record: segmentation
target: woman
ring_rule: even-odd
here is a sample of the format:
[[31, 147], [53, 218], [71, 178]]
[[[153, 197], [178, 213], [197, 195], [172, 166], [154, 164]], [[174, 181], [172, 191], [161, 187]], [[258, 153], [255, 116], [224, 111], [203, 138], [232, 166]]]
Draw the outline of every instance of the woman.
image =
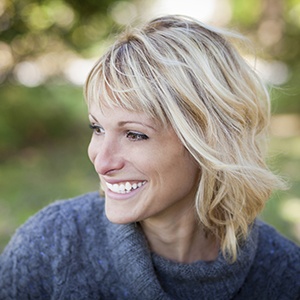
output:
[[105, 201], [95, 192], [66, 201], [54, 203], [40, 212], [19, 229], [1, 256], [1, 276], [0, 291], [1, 299], [245, 299], [298, 299], [300, 295], [300, 251], [298, 247], [278, 234], [274, 229], [256, 219], [273, 189], [283, 187], [282, 182], [266, 168], [263, 148], [269, 117], [269, 99], [265, 88], [257, 76], [232, 46], [229, 39], [237, 36], [207, 26], [193, 19], [177, 16], [166, 16], [152, 21], [139, 29], [128, 29], [100, 59], [91, 71], [86, 83], [85, 94], [89, 110], [90, 126], [94, 130], [88, 152], [98, 174], [105, 194]]

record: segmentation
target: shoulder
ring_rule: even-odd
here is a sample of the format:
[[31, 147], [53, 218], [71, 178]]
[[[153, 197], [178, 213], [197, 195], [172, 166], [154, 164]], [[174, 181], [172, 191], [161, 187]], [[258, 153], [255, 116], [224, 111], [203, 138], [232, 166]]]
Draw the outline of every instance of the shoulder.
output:
[[99, 196], [99, 192], [92, 192], [72, 198], [63, 200], [59, 200], [47, 206], [41, 210], [36, 214], [28, 219], [28, 220], [23, 226], [18, 229], [18, 231], [29, 230], [37, 231], [43, 230], [43, 227], [47, 227], [51, 226], [51, 229], [58, 228], [59, 225], [70, 225], [75, 222], [80, 221], [87, 222], [92, 219], [97, 218], [101, 215], [104, 209], [103, 200]]
[[96, 219], [100, 221], [100, 224], [104, 216], [104, 200], [100, 197], [98, 192], [92, 192], [77, 197], [64, 200], [59, 200], [47, 206], [31, 217], [19, 228], [16, 231], [10, 242], [6, 248], [15, 247], [18, 245], [22, 246], [26, 241], [30, 244], [32, 244], [38, 240], [45, 242], [46, 240], [57, 239], [57, 235], [61, 238], [65, 235], [71, 236], [73, 231], [77, 231], [82, 227], [91, 223]]
[[259, 220], [258, 219], [257, 224], [259, 230], [258, 253], [258, 257], [262, 257], [267, 256], [270, 261], [274, 260], [273, 257], [276, 258], [280, 257], [285, 259], [278, 261], [277, 260], [277, 264], [287, 264], [293, 262], [294, 267], [300, 272], [300, 247], [290, 240], [283, 236], [271, 226]]
[[87, 215], [91, 216], [97, 213], [98, 216], [99, 211], [103, 211], [103, 199], [100, 197], [98, 192], [92, 192], [72, 198], [61, 200], [56, 201], [53, 203], [47, 206], [41, 210], [35, 215], [29, 219], [27, 223], [31, 223], [36, 221], [36, 219], [50, 219], [54, 215], [56, 217], [61, 215], [65, 219], [72, 218], [77, 215], [83, 215], [83, 216]]
[[297, 299], [300, 295], [300, 247], [280, 234], [271, 226], [259, 220], [256, 223], [259, 232], [257, 249], [255, 259], [244, 286], [244, 291], [248, 289], [249, 295], [255, 296], [254, 294], [261, 299]]
[[103, 213], [104, 209], [104, 201], [99, 197], [99, 193], [95, 192], [85, 194], [77, 197], [64, 200], [59, 200], [42, 209], [36, 214], [28, 219], [28, 221], [17, 230], [10, 243], [10, 244], [17, 243], [21, 239], [23, 244], [28, 239], [30, 239], [30, 244], [42, 242], [41, 244], [48, 242], [53, 244], [66, 239], [70, 240], [73, 235], [77, 236], [79, 232], [94, 224], [98, 224], [100, 225], [104, 215]]
[[11, 299], [22, 298], [27, 292], [28, 294], [34, 293], [47, 295], [51, 293], [53, 285], [54, 278], [60, 278], [63, 269], [70, 265], [70, 260], [79, 255], [84, 251], [83, 246], [88, 246], [98, 236], [106, 233], [103, 229], [105, 221], [104, 212], [104, 201], [100, 198], [98, 192], [86, 194], [72, 199], [58, 201], [46, 207], [33, 216], [22, 226], [18, 229], [7, 246], [4, 250], [0, 257], [0, 298]]

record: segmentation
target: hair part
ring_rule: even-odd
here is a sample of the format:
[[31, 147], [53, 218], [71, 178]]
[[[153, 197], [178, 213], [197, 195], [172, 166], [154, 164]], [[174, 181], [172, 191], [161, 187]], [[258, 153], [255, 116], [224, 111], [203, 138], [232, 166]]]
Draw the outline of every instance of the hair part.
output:
[[239, 35], [207, 26], [194, 19], [180, 16], [165, 16], [154, 20], [140, 28], [128, 28], [100, 59], [89, 74], [85, 88], [85, 95], [88, 105], [95, 101], [100, 108], [104, 105], [112, 107], [117, 106], [133, 111], [141, 111], [165, 124], [171, 124], [183, 144], [199, 165], [201, 172], [195, 205], [200, 224], [219, 239], [223, 254], [232, 261], [236, 260], [239, 245], [246, 238], [252, 223], [263, 208], [273, 189], [284, 188], [284, 183], [266, 167], [263, 143], [266, 139], [267, 129], [270, 117], [270, 102], [268, 93], [262, 81], [231, 44], [230, 39], [240, 39]]

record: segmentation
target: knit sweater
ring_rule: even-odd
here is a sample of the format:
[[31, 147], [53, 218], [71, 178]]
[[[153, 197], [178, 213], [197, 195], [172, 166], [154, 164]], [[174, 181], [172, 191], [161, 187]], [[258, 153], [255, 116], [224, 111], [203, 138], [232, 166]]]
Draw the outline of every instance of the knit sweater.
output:
[[261, 299], [300, 299], [300, 248], [280, 235], [271, 227], [260, 221], [255, 222], [247, 240], [240, 248], [237, 261], [231, 265], [225, 260], [220, 252], [216, 260], [211, 262], [198, 261], [190, 264], [178, 263], [159, 256], [151, 251], [140, 227], [134, 224], [119, 225], [108, 222], [104, 210], [104, 200], [99, 197], [98, 193], [91, 193], [73, 199], [57, 202], [45, 208], [27, 221], [15, 234], [0, 257], [0, 300], [15, 299], [19, 300], [32, 299], [72, 299], [76, 300], [87, 299], [128, 299], [132, 300], [179, 299], [218, 299]]

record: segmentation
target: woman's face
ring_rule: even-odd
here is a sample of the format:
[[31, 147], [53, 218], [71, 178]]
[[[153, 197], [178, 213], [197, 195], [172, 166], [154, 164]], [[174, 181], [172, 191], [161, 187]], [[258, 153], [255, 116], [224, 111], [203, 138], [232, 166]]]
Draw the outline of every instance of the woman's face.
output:
[[93, 133], [88, 152], [90, 158], [100, 178], [101, 184], [105, 192], [106, 204], [106, 213], [109, 220], [115, 223], [129, 223], [149, 219], [174, 217], [194, 206], [195, 193], [199, 170], [194, 160], [189, 154], [180, 141], [171, 126], [165, 127], [142, 113], [131, 112], [120, 108], [105, 108], [102, 112], [97, 105], [91, 105], [89, 112], [89, 116]]

